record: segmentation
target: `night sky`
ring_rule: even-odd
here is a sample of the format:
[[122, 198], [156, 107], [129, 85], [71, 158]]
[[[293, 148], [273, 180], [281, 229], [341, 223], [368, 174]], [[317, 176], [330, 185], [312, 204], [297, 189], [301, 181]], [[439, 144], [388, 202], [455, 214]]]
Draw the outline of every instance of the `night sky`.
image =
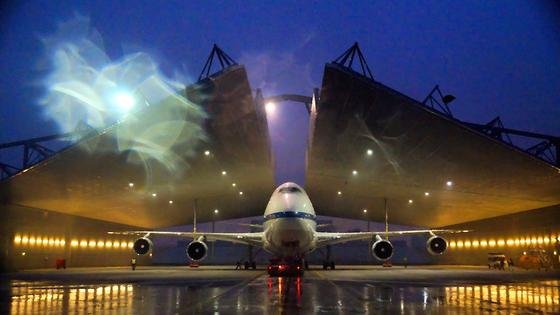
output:
[[[58, 24], [79, 15], [89, 17], [92, 25], [102, 35], [107, 53], [114, 61], [133, 51], [148, 52], [159, 64], [163, 72], [171, 77], [180, 72], [188, 84], [196, 81], [213, 43], [218, 43], [234, 60], [246, 65], [252, 88], [263, 88], [265, 95], [293, 93], [310, 95], [314, 87], [320, 87], [324, 63], [333, 60], [355, 41], [359, 42], [376, 80], [421, 101], [435, 84], [440, 84], [443, 92], [455, 95], [458, 99], [451, 105], [455, 116], [463, 120], [484, 123], [500, 114], [506, 127], [560, 135], [560, 5], [552, 1], [468, 1], [320, 1], [227, 1], [223, 2], [201, 1], [90, 1], [22, 1], [16, 5], [2, 4], [0, 25], [0, 143], [59, 132], [57, 125], [46, 117], [39, 101], [45, 92], [41, 82], [49, 70], [47, 54], [41, 39], [56, 31]], [[278, 166], [278, 181], [291, 180], [303, 182], [304, 151], [307, 132], [307, 113], [301, 104], [283, 104], [270, 122]]]

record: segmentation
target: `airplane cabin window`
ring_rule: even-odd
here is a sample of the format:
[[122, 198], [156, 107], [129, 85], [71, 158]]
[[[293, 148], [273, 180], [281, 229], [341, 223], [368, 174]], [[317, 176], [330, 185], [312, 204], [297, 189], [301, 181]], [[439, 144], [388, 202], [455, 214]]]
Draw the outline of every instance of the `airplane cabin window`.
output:
[[299, 188], [295, 187], [284, 187], [279, 190], [280, 193], [299, 193], [302, 191]]

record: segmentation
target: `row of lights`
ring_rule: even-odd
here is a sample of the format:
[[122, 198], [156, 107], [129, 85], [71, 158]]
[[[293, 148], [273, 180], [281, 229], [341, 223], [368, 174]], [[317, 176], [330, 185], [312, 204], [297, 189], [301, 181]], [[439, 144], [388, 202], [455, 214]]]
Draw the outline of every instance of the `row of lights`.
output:
[[64, 247], [66, 243], [65, 239], [56, 237], [52, 237], [30, 236], [29, 237], [25, 235], [21, 236], [17, 234], [14, 238], [14, 244], [18, 246], [31, 246], [54, 247]]
[[[63, 238], [48, 237], [20, 235], [16, 235], [14, 238], [14, 244], [17, 246], [29, 247], [33, 246], [42, 247], [64, 247], [67, 241]], [[73, 248], [102, 248], [129, 249], [133, 247], [133, 242], [121, 240], [88, 240], [84, 239], [80, 240], [76, 239], [72, 239], [69, 245]]]
[[[448, 189], [452, 188], [454, 183], [450, 180], [447, 180], [445, 184]], [[373, 154], [373, 150], [371, 149], [367, 149], [366, 151], [366, 155], [368, 156], [372, 156]], [[353, 176], [357, 176], [358, 175], [358, 171], [354, 169], [351, 173], [352, 173]], [[430, 192], [427, 191], [423, 193], [425, 197], [429, 197], [430, 196]], [[409, 205], [411, 205], [415, 202], [414, 201], [413, 199], [409, 199], [408, 202]], [[342, 191], [337, 191], [337, 196], [341, 197], [342, 195]], [[367, 213], [367, 209], [363, 209], [363, 214]]]
[[[211, 151], [207, 150], [205, 150], [204, 153], [204, 155], [208, 157], [211, 156]], [[133, 182], [129, 182], [128, 185], [129, 188], [133, 189], [135, 185]], [[151, 195], [152, 198], [155, 198], [159, 195], [155, 192], [152, 192]], [[222, 176], [226, 176], [227, 175], [227, 171], [226, 170], [222, 170], [221, 173]], [[244, 194], [244, 192], [242, 191], [238, 191], [239, 196], [243, 196]], [[174, 201], [169, 199], [168, 204], [173, 205], [174, 203]], [[231, 185], [235, 188], [237, 185], [234, 181]], [[213, 211], [217, 214], [218, 212], [217, 208]]]
[[[477, 240], [479, 239], [468, 240], [449, 240], [449, 248], [454, 249], [454, 248], [461, 249], [477, 248], [496, 247], [516, 247], [520, 246], [541, 245], [545, 245], [552, 244], [556, 241], [554, 237], [544, 236], [525, 237], [504, 239], [491, 239], [487, 240], [485, 239]], [[560, 235], [556, 235], [557, 240], [560, 236]]]

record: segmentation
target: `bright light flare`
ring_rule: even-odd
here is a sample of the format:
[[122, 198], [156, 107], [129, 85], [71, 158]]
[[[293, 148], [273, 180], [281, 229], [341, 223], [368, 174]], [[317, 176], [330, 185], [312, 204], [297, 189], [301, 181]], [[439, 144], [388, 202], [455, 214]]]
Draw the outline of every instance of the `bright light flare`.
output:
[[265, 109], [268, 114], [274, 114], [276, 110], [276, 104], [272, 102], [267, 102], [265, 105]]
[[126, 112], [130, 111], [134, 106], [136, 102], [134, 96], [129, 93], [125, 92], [120, 92], [115, 95], [113, 99], [113, 103], [118, 106], [121, 111]]

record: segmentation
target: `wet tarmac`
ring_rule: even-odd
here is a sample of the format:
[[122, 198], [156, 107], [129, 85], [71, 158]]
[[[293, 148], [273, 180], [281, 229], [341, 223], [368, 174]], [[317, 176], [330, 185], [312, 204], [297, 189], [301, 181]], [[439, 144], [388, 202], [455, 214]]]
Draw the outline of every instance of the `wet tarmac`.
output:
[[2, 277], [0, 314], [95, 314], [99, 313], [132, 314], [292, 314], [296, 313], [343, 314], [381, 313], [390, 314], [475, 314], [484, 313], [507, 314], [560, 314], [560, 281], [558, 272], [492, 271], [479, 267], [421, 267], [403, 268], [357, 267], [353, 266], [331, 271], [316, 269], [308, 270], [303, 278], [269, 278], [263, 270], [249, 271], [233, 271], [228, 268], [208, 267], [193, 270], [183, 267], [143, 267], [133, 272], [124, 268], [79, 268], [60, 271], [37, 271], [23, 272]]

